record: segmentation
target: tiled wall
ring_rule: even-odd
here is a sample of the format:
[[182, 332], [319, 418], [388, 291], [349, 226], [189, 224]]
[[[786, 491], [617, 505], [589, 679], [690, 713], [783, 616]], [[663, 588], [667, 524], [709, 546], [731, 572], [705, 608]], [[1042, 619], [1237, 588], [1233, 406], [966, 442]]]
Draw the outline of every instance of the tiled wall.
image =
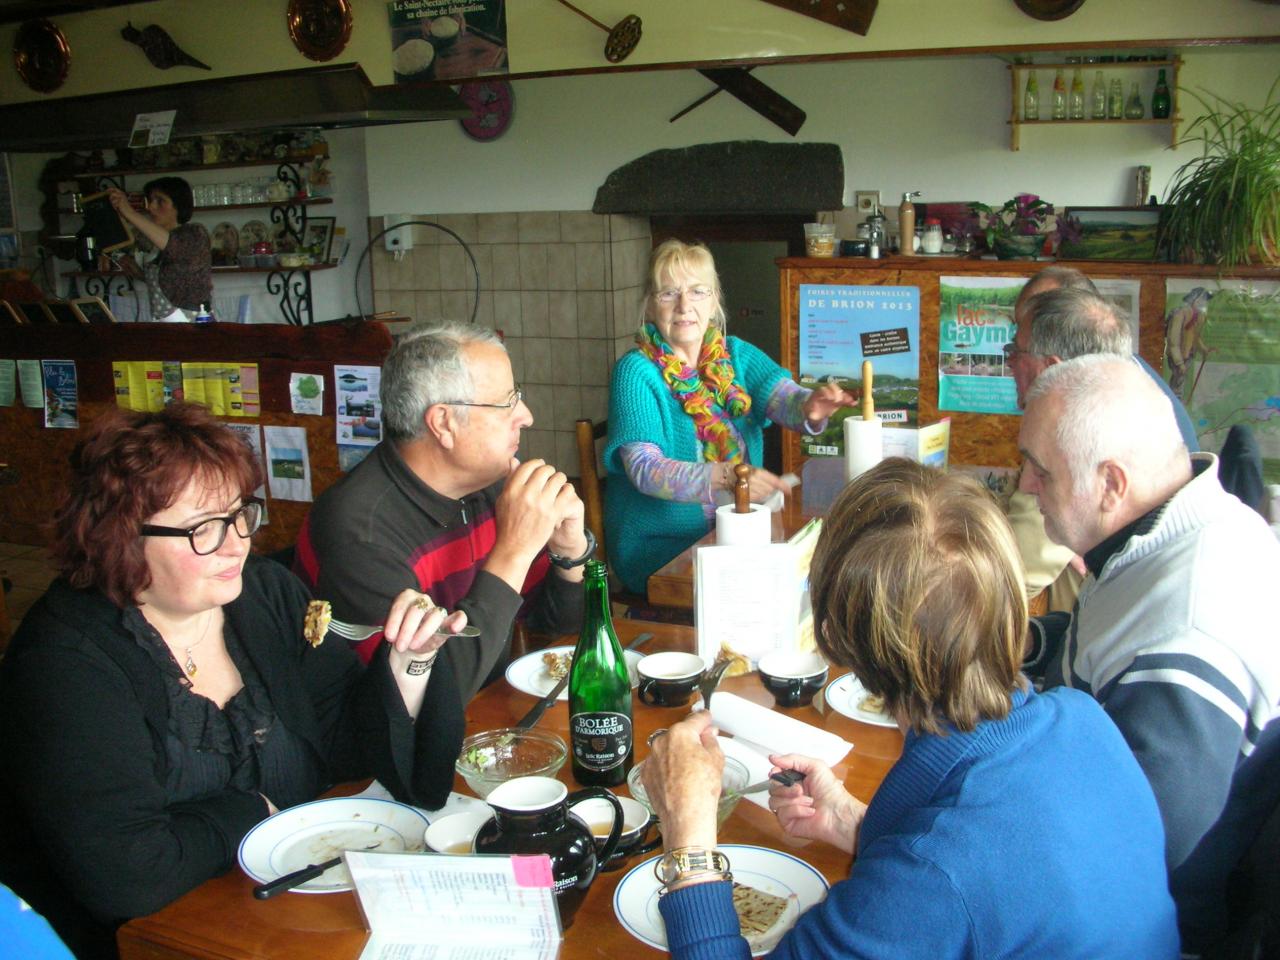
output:
[[[457, 233], [472, 250], [481, 281], [477, 322], [503, 331], [517, 381], [522, 385], [535, 422], [524, 434], [522, 456], [546, 458], [572, 475], [578, 474], [573, 422], [582, 416], [597, 420], [607, 417], [609, 378], [614, 360], [632, 347], [651, 240], [648, 219], [574, 211], [449, 215], [416, 214], [412, 219], [433, 221]], [[463, 248], [444, 232], [420, 224], [413, 229], [414, 246], [397, 261], [380, 242], [371, 259], [376, 310], [392, 310], [417, 320], [470, 318], [474, 299], [474, 277]], [[370, 225], [372, 234], [383, 227], [375, 218]]]

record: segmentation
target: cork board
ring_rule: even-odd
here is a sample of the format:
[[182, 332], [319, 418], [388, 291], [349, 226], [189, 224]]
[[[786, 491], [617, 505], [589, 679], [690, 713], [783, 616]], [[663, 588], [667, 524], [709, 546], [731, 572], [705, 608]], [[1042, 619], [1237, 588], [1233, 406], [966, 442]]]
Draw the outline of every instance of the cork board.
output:
[[[381, 323], [312, 326], [212, 324], [198, 327], [178, 324], [122, 324], [90, 327], [0, 328], [0, 357], [23, 359], [70, 359], [77, 362], [81, 424], [79, 430], [53, 430], [43, 427], [43, 411], [20, 406], [0, 407], [0, 461], [9, 465], [0, 494], [0, 540], [36, 544], [49, 543], [53, 513], [65, 495], [70, 451], [91, 423], [116, 409], [111, 363], [120, 360], [236, 361], [258, 363], [262, 416], [225, 419], [269, 426], [294, 426], [306, 429], [314, 497], [339, 479], [334, 417], [333, 364], [338, 363], [380, 365], [391, 345], [391, 336]], [[311, 504], [268, 498], [269, 522], [254, 538], [254, 550], [267, 553], [292, 545]], [[323, 375], [326, 382], [323, 416], [296, 415], [290, 412], [289, 377], [294, 372]]]

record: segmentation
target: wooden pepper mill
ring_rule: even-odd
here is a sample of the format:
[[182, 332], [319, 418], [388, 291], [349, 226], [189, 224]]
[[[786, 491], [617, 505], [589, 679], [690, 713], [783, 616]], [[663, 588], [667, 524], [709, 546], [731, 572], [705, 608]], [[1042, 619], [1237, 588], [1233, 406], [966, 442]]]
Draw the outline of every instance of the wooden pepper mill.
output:
[[733, 468], [736, 479], [734, 487], [734, 513], [743, 514], [750, 512], [750, 495], [749, 486], [750, 466], [745, 463], [739, 463]]

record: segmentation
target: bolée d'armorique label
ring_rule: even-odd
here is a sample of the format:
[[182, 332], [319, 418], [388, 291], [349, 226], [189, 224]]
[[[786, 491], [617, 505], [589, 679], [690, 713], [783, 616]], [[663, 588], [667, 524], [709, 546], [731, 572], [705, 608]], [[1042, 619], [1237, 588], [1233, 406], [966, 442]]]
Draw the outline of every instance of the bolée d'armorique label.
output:
[[573, 715], [570, 719], [570, 738], [575, 759], [582, 767], [597, 771], [605, 771], [620, 765], [630, 752], [632, 740], [632, 719], [625, 714], [614, 712], [587, 712]]

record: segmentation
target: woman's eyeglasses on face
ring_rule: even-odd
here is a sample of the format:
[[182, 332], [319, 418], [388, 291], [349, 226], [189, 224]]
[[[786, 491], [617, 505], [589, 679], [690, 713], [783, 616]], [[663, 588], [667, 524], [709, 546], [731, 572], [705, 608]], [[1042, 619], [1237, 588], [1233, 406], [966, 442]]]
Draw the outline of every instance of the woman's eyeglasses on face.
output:
[[1006, 362], [1012, 362], [1016, 357], [1030, 353], [1018, 347], [1015, 342], [1011, 341], [1003, 345], [1003, 354]]
[[233, 526], [240, 537], [245, 540], [259, 529], [263, 514], [263, 501], [256, 497], [248, 497], [240, 507], [227, 516], [210, 518], [190, 528], [178, 528], [146, 524], [142, 525], [139, 533], [143, 536], [170, 537], [187, 537], [193, 550], [197, 555], [208, 555], [217, 552], [224, 543], [228, 529]]
[[523, 398], [523, 392], [520, 387], [516, 387], [505, 402], [499, 403], [486, 403], [470, 401], [437, 401], [441, 404], [461, 406], [511, 410], [520, 404]]
[[713, 292], [711, 287], [704, 285], [695, 285], [682, 290], [677, 288], [664, 288], [654, 294], [654, 298], [659, 302], [666, 304], [672, 304], [678, 301], [682, 295], [691, 302], [699, 302], [705, 300], [711, 296]]

